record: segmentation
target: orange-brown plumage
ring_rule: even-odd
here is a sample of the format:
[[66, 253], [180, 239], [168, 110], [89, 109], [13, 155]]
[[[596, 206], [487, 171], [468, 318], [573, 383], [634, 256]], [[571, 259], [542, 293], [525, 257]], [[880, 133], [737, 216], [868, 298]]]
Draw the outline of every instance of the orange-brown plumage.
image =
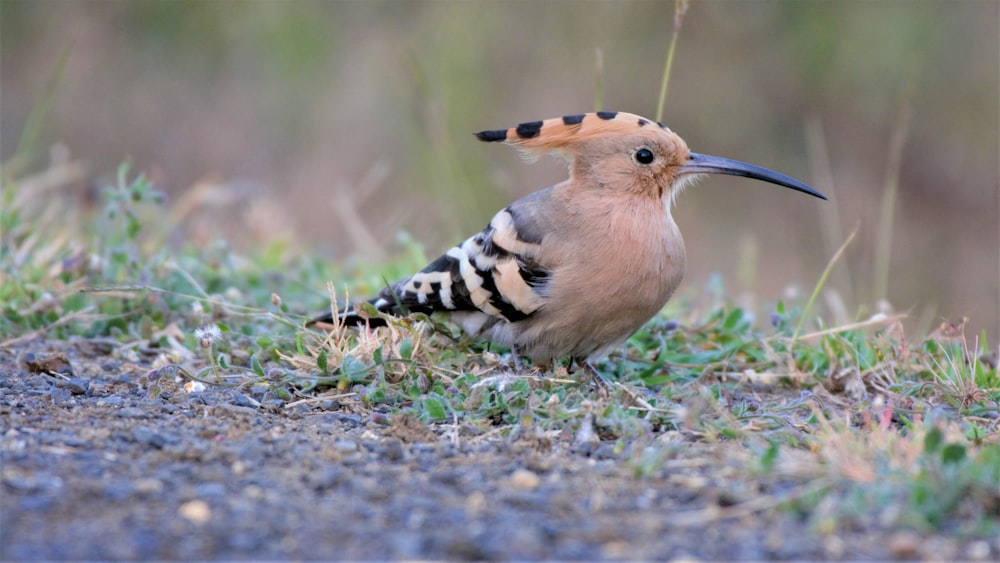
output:
[[[597, 112], [523, 123], [513, 128], [477, 132], [479, 140], [510, 144], [532, 157], [551, 153], [569, 160], [569, 179], [520, 199], [498, 213], [483, 231], [452, 248], [422, 271], [395, 283], [369, 302], [381, 310], [398, 314], [400, 305], [412, 311], [448, 313], [468, 333], [506, 346], [543, 364], [567, 356], [583, 362], [602, 355], [622, 343], [667, 303], [684, 275], [686, 256], [683, 240], [671, 213], [671, 202], [687, 179], [701, 173], [723, 173], [759, 179], [824, 198], [820, 193], [792, 178], [749, 164], [690, 152], [684, 140], [660, 123], [625, 112]], [[349, 309], [339, 313], [345, 322], [366, 322]], [[329, 314], [316, 320], [332, 320]]]

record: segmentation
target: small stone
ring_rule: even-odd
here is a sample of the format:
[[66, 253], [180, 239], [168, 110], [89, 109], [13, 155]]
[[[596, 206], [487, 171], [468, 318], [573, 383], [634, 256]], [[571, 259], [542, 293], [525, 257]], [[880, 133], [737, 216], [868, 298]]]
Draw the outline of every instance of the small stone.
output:
[[222, 403], [212, 407], [211, 411], [212, 415], [218, 417], [232, 417], [236, 414], [236, 417], [248, 417], [256, 415], [256, 410], [250, 407], [237, 405], [228, 403]]
[[243, 494], [248, 498], [257, 501], [262, 500], [265, 496], [264, 489], [256, 485], [249, 485], [243, 489]]
[[97, 400], [96, 405], [104, 407], [115, 407], [115, 408], [123, 406], [125, 402], [123, 398], [119, 396], [113, 395], [111, 396], [103, 397]]
[[183, 518], [197, 524], [203, 524], [207, 522], [211, 519], [211, 510], [208, 504], [201, 500], [192, 500], [181, 505], [178, 510], [178, 514]]
[[362, 424], [362, 420], [361, 416], [354, 414], [348, 414], [335, 413], [323, 415], [323, 422], [326, 423], [330, 422], [342, 424], [348, 427], [352, 428], [360, 426]]
[[86, 380], [79, 378], [72, 378], [68, 380], [59, 380], [56, 384], [57, 386], [67, 390], [74, 395], [82, 395], [86, 394], [90, 383]]
[[897, 532], [891, 535], [888, 539], [888, 549], [891, 556], [896, 559], [912, 560], [921, 558], [921, 536], [914, 532], [906, 530]]
[[229, 402], [233, 405], [240, 407], [244, 407], [251, 408], [255, 407], [257, 403], [245, 394], [237, 392], [231, 392], [229, 395]]
[[404, 459], [405, 452], [402, 443], [399, 439], [388, 439], [384, 445], [384, 449], [382, 453], [385, 458], [390, 461], [398, 461]]
[[63, 490], [63, 480], [58, 476], [42, 472], [30, 473], [26, 473], [14, 470], [5, 470], [2, 475], [2, 481], [4, 485], [15, 491], [36, 493], [41, 492], [57, 492]]
[[627, 542], [615, 540], [606, 543], [601, 546], [601, 553], [603, 557], [610, 559], [627, 559], [630, 552], [633, 547]]
[[345, 480], [347, 476], [346, 472], [342, 467], [334, 466], [329, 466], [314, 473], [309, 480], [313, 489], [320, 491], [333, 488]]
[[601, 442], [591, 454], [591, 457], [598, 459], [617, 459], [619, 456], [619, 452], [617, 451], [616, 444], [612, 442]]
[[50, 397], [53, 403], [57, 405], [64, 405], [71, 402], [71, 394], [68, 390], [61, 388], [55, 388], [47, 393]]
[[134, 486], [134, 491], [139, 494], [148, 495], [156, 495], [162, 492], [164, 487], [162, 481], [154, 478], [143, 478], [135, 481]]
[[285, 402], [284, 400], [275, 398], [262, 401], [262, 407], [267, 410], [275, 411], [279, 411], [283, 409]]
[[48, 354], [39, 354], [29, 353], [24, 356], [23, 361], [25, 366], [31, 373], [46, 374], [58, 374], [66, 376], [73, 376], [74, 373], [68, 359], [61, 353]]
[[476, 517], [484, 512], [488, 507], [488, 503], [485, 495], [480, 491], [474, 491], [465, 498], [465, 509], [468, 514], [473, 517]]
[[332, 446], [334, 450], [347, 453], [354, 452], [358, 450], [358, 444], [352, 440], [344, 439], [339, 439], [334, 442]]
[[142, 426], [137, 426], [132, 429], [132, 437], [137, 443], [149, 446], [157, 449], [161, 449], [166, 445], [167, 439], [161, 434], [156, 432], [148, 427]]
[[515, 488], [526, 490], [532, 490], [538, 487], [540, 483], [540, 477], [535, 473], [526, 469], [518, 469], [512, 473], [510, 480], [510, 484]]
[[207, 482], [199, 484], [195, 488], [195, 494], [200, 497], [221, 497], [226, 496], [227, 492], [225, 485], [217, 482]]
[[977, 540], [979, 541], [974, 541], [967, 546], [965, 550], [965, 555], [971, 560], [986, 560], [990, 558], [991, 549], [988, 541], [982, 540]]
[[135, 407], [125, 407], [116, 412], [116, 416], [123, 418], [147, 418], [146, 412], [139, 408]]

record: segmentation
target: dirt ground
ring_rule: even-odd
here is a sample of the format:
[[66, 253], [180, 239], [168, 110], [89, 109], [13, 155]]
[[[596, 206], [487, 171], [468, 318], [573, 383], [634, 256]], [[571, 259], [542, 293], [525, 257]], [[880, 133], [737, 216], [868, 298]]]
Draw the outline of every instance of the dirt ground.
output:
[[113, 358], [114, 344], [97, 341], [46, 342], [38, 340], [0, 350], [0, 433], [2, 437], [2, 559], [540, 559], [881, 559], [885, 558], [986, 559], [997, 556], [997, 543], [869, 528], [820, 533], [807, 515], [777, 508], [771, 499], [811, 484], [778, 475], [744, 483], [737, 469], [749, 459], [746, 446], [738, 442], [708, 443], [672, 432], [654, 438], [670, 453], [649, 471], [637, 472], [636, 454], [599, 441], [581, 448], [578, 437], [516, 429], [509, 432], [461, 423], [429, 426], [384, 412], [357, 412], [334, 400], [288, 406], [280, 401], [262, 401], [234, 390], [213, 388], [191, 393], [178, 389], [149, 400], [141, 380], [146, 366]]

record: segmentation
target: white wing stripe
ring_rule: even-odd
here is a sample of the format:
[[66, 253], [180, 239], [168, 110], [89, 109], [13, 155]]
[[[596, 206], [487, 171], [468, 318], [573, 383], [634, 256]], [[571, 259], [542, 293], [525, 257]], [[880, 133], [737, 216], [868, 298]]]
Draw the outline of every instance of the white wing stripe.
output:
[[513, 216], [506, 210], [502, 210], [493, 217], [490, 224], [494, 231], [492, 237], [493, 243], [498, 246], [514, 254], [525, 256], [533, 256], [537, 254], [540, 245], [526, 242], [519, 239], [517, 226], [514, 223]]
[[482, 287], [483, 280], [477, 272], [471, 260], [467, 257], [459, 258], [460, 262], [460, 272], [468, 290], [473, 304], [479, 309], [484, 312], [494, 316], [501, 316], [500, 311], [493, 306], [489, 301], [491, 293]]
[[497, 288], [502, 297], [523, 313], [529, 314], [540, 308], [544, 303], [544, 299], [525, 282], [520, 273], [520, 268], [516, 260], [505, 260], [498, 264], [493, 277]]

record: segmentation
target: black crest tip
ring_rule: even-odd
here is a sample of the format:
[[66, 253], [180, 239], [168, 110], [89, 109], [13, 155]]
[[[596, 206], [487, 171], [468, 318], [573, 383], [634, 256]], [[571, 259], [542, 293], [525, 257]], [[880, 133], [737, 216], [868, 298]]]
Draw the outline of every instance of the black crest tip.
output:
[[475, 133], [475, 135], [480, 141], [487, 142], [501, 142], [507, 140], [507, 132], [506, 128], [501, 130], [488, 130]]

